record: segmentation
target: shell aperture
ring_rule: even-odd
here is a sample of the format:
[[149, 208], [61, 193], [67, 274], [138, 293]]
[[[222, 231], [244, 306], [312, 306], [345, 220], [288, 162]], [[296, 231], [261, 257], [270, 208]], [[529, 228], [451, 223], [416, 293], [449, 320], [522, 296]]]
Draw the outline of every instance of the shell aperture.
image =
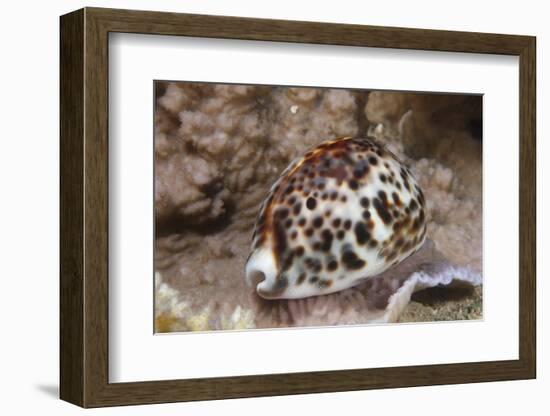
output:
[[251, 252], [245, 267], [247, 284], [256, 285], [257, 294], [266, 299], [301, 298], [332, 293], [351, 287], [396, 265], [419, 249], [424, 242], [426, 235], [425, 201], [421, 189], [409, 170], [400, 160], [382, 145], [373, 140], [364, 138], [343, 138], [324, 142], [291, 163], [273, 185], [261, 206], [255, 226]]

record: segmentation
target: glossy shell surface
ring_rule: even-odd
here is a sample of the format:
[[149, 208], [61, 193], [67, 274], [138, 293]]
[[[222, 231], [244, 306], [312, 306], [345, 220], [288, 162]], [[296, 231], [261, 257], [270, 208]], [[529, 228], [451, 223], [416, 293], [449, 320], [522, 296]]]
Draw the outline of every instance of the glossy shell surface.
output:
[[331, 293], [351, 287], [396, 265], [419, 249], [424, 242], [426, 234], [425, 200], [421, 189], [408, 168], [393, 154], [382, 145], [368, 138], [344, 138], [324, 142], [292, 162], [273, 185], [262, 205], [255, 226], [251, 252], [246, 265], [246, 278], [248, 283], [255, 286], [258, 294], [266, 299], [289, 298], [301, 298]]

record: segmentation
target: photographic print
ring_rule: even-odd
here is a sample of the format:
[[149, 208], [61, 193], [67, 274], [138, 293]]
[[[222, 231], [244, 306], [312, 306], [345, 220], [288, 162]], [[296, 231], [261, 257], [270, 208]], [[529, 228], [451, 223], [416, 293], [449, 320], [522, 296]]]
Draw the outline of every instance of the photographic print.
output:
[[482, 95], [235, 84], [176, 81], [155, 81], [154, 123], [155, 301], [155, 333], [238, 330], [470, 320], [482, 319]]
[[[530, 36], [173, 13], [83, 7], [60, 17], [60, 399], [86, 408], [512, 380], [536, 378], [536, 37]], [[345, 346], [345, 354], [325, 354], [332, 342]], [[292, 354], [278, 354], [290, 339]]]

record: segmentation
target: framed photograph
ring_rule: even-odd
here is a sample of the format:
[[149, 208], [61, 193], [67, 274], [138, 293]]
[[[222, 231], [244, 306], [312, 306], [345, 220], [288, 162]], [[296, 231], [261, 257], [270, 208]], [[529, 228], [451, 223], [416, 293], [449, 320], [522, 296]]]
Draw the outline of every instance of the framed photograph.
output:
[[91, 8], [61, 16], [61, 269], [60, 342], [61, 399], [85, 407], [93, 407], [522, 379], [536, 377], [535, 288], [535, 37]]

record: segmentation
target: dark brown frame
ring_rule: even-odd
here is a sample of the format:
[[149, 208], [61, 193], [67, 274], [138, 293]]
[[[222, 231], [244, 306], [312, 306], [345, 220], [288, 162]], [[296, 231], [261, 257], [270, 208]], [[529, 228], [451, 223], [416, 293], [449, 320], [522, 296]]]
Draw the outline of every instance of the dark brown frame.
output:
[[[536, 378], [536, 294], [535, 256], [536, 240], [535, 115], [536, 95], [535, 85], [536, 39], [528, 36], [443, 31], [214, 16], [91, 8], [85, 8], [63, 16], [60, 20], [61, 108], [61, 160], [60, 326], [60, 398], [83, 407], [90, 407], [341, 391]], [[519, 56], [520, 74], [520, 141], [519, 146], [520, 164], [519, 360], [298, 373], [126, 383], [108, 383], [108, 36], [109, 32], [117, 32], [358, 46], [511, 55]]]

